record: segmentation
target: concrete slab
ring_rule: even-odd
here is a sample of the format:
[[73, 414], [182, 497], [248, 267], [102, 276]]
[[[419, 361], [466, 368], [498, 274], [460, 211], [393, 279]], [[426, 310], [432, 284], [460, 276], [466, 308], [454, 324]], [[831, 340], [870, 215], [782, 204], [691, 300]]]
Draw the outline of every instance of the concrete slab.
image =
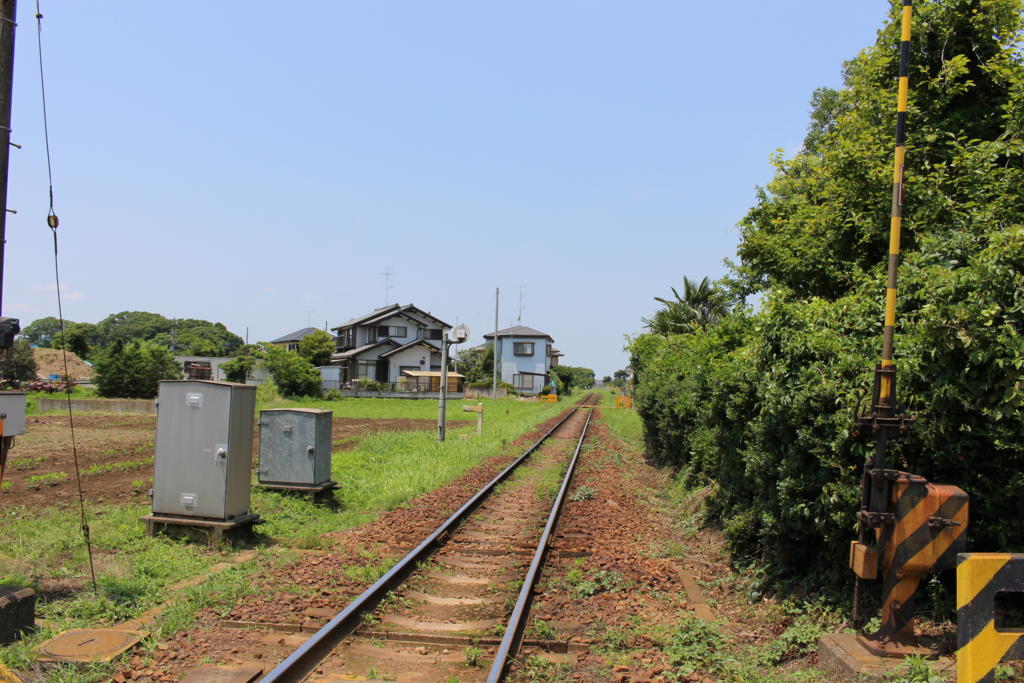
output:
[[[855, 680], [864, 683], [880, 683], [891, 680], [893, 676], [906, 672], [906, 661], [901, 659], [878, 657], [867, 650], [859, 643], [855, 634], [826, 634], [819, 640], [818, 667], [823, 670], [837, 675], [840, 680]], [[932, 671], [946, 680], [954, 681], [956, 677], [955, 661], [949, 657], [940, 657], [927, 662]]]

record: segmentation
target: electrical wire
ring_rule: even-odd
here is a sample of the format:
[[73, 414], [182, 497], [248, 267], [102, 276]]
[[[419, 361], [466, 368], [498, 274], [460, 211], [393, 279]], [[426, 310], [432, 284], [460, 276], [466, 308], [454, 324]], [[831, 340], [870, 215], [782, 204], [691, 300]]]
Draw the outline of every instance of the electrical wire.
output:
[[87, 550], [91, 580], [94, 592], [98, 591], [97, 586], [90, 533], [87, 517], [78, 456], [71, 396], [72, 389], [67, 354], [67, 342], [65, 332], [65, 321], [63, 315], [60, 283], [58, 249], [58, 232], [59, 221], [54, 211], [53, 179], [46, 102], [46, 95], [43, 65], [42, 38], [42, 16], [39, 0], [36, 1], [37, 37], [45, 148], [49, 187], [49, 205], [47, 217], [47, 224], [53, 234], [54, 258], [54, 267], [60, 331], [61, 335], [66, 399], [71, 437], [73, 460], [77, 485], [80, 514], [80, 523]]

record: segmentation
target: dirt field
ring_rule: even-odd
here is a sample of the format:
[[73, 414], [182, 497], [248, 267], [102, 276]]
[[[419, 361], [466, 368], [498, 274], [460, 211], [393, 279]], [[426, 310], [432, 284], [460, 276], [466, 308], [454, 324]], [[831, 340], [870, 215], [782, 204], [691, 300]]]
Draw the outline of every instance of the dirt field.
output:
[[[88, 503], [139, 502], [147, 500], [152, 480], [155, 445], [155, 417], [142, 415], [93, 415], [74, 416], [76, 449], [85, 499]], [[18, 437], [10, 452], [1, 495], [5, 504], [35, 508], [67, 507], [77, 504], [73, 449], [68, 417], [64, 415], [42, 415], [27, 418], [25, 435]], [[385, 431], [432, 430], [437, 425], [431, 420], [391, 419], [386, 420], [333, 418], [332, 437], [335, 450], [347, 450], [368, 434]], [[254, 464], [258, 451], [258, 435], [254, 434]]]

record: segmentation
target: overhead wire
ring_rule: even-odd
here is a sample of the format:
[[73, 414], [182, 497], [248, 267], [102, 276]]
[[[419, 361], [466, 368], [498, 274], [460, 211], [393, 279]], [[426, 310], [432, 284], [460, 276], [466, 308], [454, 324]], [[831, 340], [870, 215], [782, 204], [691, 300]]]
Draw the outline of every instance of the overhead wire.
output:
[[91, 579], [94, 592], [97, 588], [92, 546], [83, 490], [77, 448], [72, 405], [72, 384], [68, 365], [67, 344], [62, 306], [59, 266], [58, 231], [59, 221], [54, 211], [53, 177], [47, 113], [42, 44], [42, 15], [40, 7], [40, 0], [36, 1], [37, 38], [45, 149], [49, 188], [49, 204], [47, 216], [47, 224], [52, 233], [53, 239], [54, 268], [58, 310], [58, 317], [61, 336], [66, 400], [71, 438], [72, 451], [77, 487], [80, 517], [80, 525], [86, 545]]

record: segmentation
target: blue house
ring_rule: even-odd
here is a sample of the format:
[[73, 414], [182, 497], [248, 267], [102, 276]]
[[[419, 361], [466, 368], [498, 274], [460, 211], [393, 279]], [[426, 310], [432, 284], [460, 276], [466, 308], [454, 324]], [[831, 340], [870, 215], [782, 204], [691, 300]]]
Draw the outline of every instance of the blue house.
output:
[[549, 381], [553, 355], [553, 339], [547, 334], [526, 326], [519, 325], [483, 335], [485, 340], [493, 342], [497, 335], [496, 354], [501, 381], [511, 384], [519, 394], [538, 394]]

